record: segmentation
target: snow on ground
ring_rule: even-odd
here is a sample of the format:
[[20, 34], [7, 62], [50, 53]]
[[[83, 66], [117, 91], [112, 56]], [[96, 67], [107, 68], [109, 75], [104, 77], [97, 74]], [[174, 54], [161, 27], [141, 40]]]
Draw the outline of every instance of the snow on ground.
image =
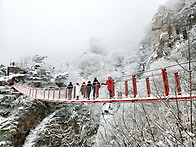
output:
[[23, 77], [25, 75], [23, 74], [10, 74], [12, 75], [1, 77], [0, 76], [0, 81], [6, 81], [6, 82], [11, 79], [13, 79], [15, 77]]

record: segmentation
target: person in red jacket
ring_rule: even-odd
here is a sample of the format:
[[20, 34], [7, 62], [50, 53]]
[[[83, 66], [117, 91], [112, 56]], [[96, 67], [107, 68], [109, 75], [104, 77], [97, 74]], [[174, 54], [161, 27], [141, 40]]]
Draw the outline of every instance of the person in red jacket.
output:
[[114, 96], [114, 81], [110, 75], [108, 77], [108, 81], [107, 79], [106, 83], [102, 83], [103, 85], [107, 85], [107, 88], [109, 92], [110, 98], [113, 98]]

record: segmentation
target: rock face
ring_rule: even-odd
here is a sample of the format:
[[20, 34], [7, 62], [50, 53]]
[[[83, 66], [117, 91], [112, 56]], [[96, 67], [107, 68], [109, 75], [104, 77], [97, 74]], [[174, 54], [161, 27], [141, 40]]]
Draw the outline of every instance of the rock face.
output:
[[54, 111], [49, 104], [40, 103], [40, 102], [33, 101], [16, 92], [8, 86], [6, 87], [1, 87], [0, 102], [1, 103], [0, 108], [0, 142], [1, 146], [5, 146], [5, 147], [9, 146], [13, 146], [17, 147], [22, 146], [25, 140], [25, 138], [28, 134], [32, 128], [33, 128], [46, 116], [52, 111]]
[[25, 78], [25, 74], [28, 72], [24, 70], [19, 67], [14, 66], [10, 67], [0, 66], [0, 86], [4, 86], [8, 85], [10, 86], [14, 84], [14, 81], [20, 81], [20, 80]]
[[29, 133], [31, 129], [35, 128], [47, 115], [54, 111], [54, 106], [52, 109], [51, 104], [42, 102], [33, 102], [31, 106], [32, 107], [29, 107], [25, 108], [25, 112], [21, 110], [21, 113], [23, 114], [20, 114], [18, 119], [17, 120], [18, 123], [16, 127], [17, 127], [17, 130], [14, 136], [12, 141], [14, 146], [22, 146], [20, 145], [24, 144], [26, 137]]
[[156, 14], [152, 23], [152, 30], [154, 34], [154, 43], [160, 42], [161, 40], [161, 38], [160, 37], [162, 33], [168, 33], [169, 37], [175, 40], [177, 39], [179, 34], [183, 34], [184, 39], [187, 39], [187, 33], [196, 23], [196, 2], [194, 2], [187, 7], [186, 5], [182, 5], [176, 9], [175, 9], [172, 11], [167, 8], [167, 6], [164, 6], [160, 7], [159, 11], [160, 12]]
[[[195, 27], [196, 23], [196, 2], [191, 2], [187, 0], [179, 0], [181, 1], [177, 1], [171, 6], [170, 7], [170, 3], [160, 7], [157, 14], [154, 17], [152, 22], [151, 29], [148, 33], [142, 44], [141, 50], [143, 55], [143, 51], [144, 49], [148, 57], [152, 58], [150, 59], [142, 60], [141, 62], [148, 66], [147, 64], [153, 60], [155, 60], [159, 59], [164, 56], [170, 54], [171, 49], [175, 47], [177, 43], [178, 44], [188, 39], [188, 32], [189, 32]], [[154, 53], [154, 56], [150, 56]], [[146, 50], [148, 47], [148, 51]]]
[[6, 67], [4, 65], [0, 65], [0, 77], [5, 76], [6, 76]]
[[58, 87], [65, 87], [66, 85], [64, 84], [69, 82], [68, 81], [69, 73], [60, 73], [56, 75], [55, 78], [55, 82]]
[[7, 72], [8, 76], [11, 74], [26, 74], [27, 72], [23, 70], [19, 67], [15, 66], [12, 67], [12, 66], [8, 67], [7, 68]]
[[[55, 103], [39, 101], [35, 101], [28, 98], [18, 93], [14, 93], [14, 90], [9, 88], [3, 89], [1, 87], [0, 101], [1, 105], [0, 106], [0, 146], [6, 147], [11, 146], [17, 147], [24, 146], [28, 147], [32, 145], [39, 147], [45, 146], [49, 147], [70, 146], [92, 146], [93, 142], [89, 139], [96, 133], [99, 125], [90, 118], [90, 112], [88, 108], [82, 104], [80, 105]], [[47, 119], [48, 116], [49, 118], [45, 124], [42, 124], [44, 119]]]
[[[90, 119], [90, 114], [88, 108], [84, 107], [84, 105], [76, 105], [70, 104], [72, 105], [63, 105], [63, 107], [59, 107], [58, 111], [55, 111], [51, 116], [51, 118], [47, 120], [44, 126], [38, 126], [35, 130], [34, 132], [30, 132], [30, 134], [27, 138], [26, 142], [24, 146], [28, 147], [32, 142], [36, 146], [46, 146], [50, 147], [54, 146], [58, 147], [59, 146], [74, 146], [78, 147], [83, 146], [92, 146], [93, 144], [91, 140], [90, 139], [93, 135], [97, 133], [97, 129], [99, 125], [91, 120]], [[40, 135], [35, 137], [35, 133]], [[75, 115], [73, 115], [73, 112], [75, 112]]]

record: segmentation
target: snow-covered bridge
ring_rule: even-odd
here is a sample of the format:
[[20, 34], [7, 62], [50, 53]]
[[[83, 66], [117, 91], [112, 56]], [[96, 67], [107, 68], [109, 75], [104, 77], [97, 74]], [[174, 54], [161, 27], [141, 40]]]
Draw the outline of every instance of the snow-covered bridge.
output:
[[190, 96], [189, 81], [189, 77], [186, 71], [179, 70], [176, 66], [172, 66], [167, 69], [152, 70], [138, 74], [125, 76], [121, 77], [114, 78], [114, 83], [112, 83], [112, 96], [110, 97], [106, 87], [102, 86], [98, 90], [98, 86], [96, 83], [95, 90], [95, 96], [93, 99], [92, 95], [88, 100], [86, 94], [84, 87], [83, 95], [76, 99], [76, 86], [73, 87], [72, 93], [72, 97], [68, 98], [68, 87], [61, 88], [55, 89], [57, 88], [39, 88], [31, 87], [22, 83], [15, 83], [12, 87], [19, 92], [33, 99], [39, 100], [59, 102], [78, 103], [94, 103], [99, 102], [97, 103], [128, 102], [138, 102], [174, 100], [184, 100], [192, 98], [192, 99], [196, 99], [196, 96], [193, 84], [191, 94]]

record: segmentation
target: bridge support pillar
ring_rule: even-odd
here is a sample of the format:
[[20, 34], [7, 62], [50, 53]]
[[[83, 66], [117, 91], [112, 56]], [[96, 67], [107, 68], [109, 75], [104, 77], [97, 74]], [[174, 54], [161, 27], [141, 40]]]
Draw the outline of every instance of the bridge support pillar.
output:
[[136, 82], [135, 75], [133, 75], [132, 78], [133, 90], [134, 98], [136, 98], [137, 92]]
[[74, 86], [74, 91], [73, 98], [75, 101], [76, 93], [76, 86]]
[[46, 89], [44, 89], [44, 98], [45, 100]]
[[50, 89], [48, 89], [48, 100], [50, 96]]
[[176, 87], [177, 89], [178, 95], [181, 95], [181, 89], [178, 75], [178, 72], [175, 72], [174, 74], [176, 83]]
[[146, 80], [146, 84], [147, 92], [148, 97], [150, 97], [150, 89], [149, 78], [147, 76]]
[[115, 81], [111, 80], [111, 87], [112, 91], [111, 89], [112, 98], [114, 98], [114, 82]]
[[55, 97], [55, 89], [53, 89], [53, 101]]
[[166, 69], [162, 69], [163, 82], [164, 84], [165, 96], [168, 96], [169, 94], [169, 89], [168, 85], [167, 74]]
[[125, 82], [125, 94], [128, 99], [128, 85], [126, 80]]
[[61, 92], [61, 88], [59, 88], [59, 97], [58, 98], [60, 99]]
[[67, 98], [67, 88], [65, 88], [65, 101]]

